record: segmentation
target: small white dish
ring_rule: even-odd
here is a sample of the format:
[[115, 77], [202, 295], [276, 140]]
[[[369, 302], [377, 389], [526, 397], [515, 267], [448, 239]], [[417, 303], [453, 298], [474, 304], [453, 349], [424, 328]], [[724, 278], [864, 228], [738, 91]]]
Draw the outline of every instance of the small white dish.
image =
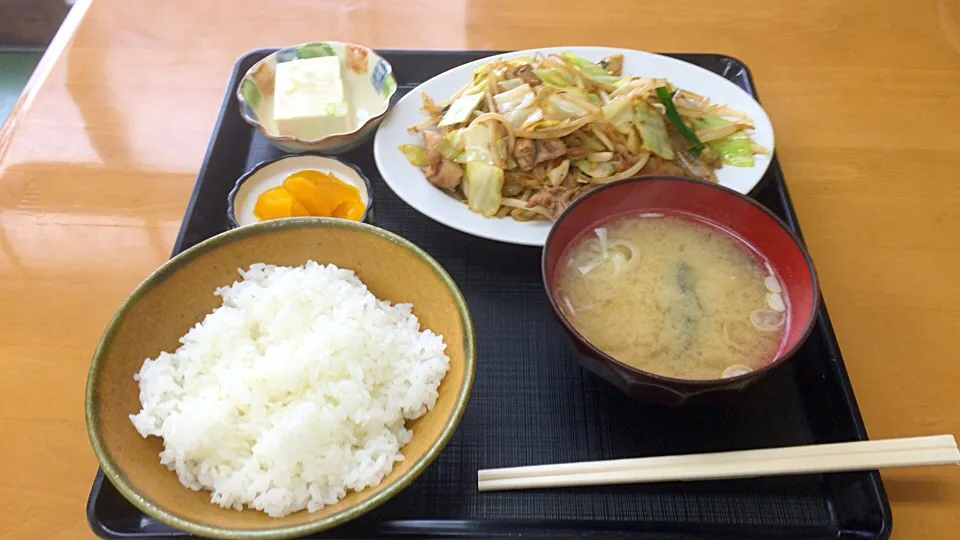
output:
[[307, 154], [285, 156], [275, 160], [262, 162], [238, 179], [228, 196], [227, 221], [231, 228], [252, 224], [260, 221], [253, 212], [257, 200], [264, 191], [282, 185], [284, 180], [290, 175], [303, 170], [314, 170], [335, 175], [338, 179], [359, 189], [361, 200], [366, 207], [361, 221], [371, 223], [373, 213], [370, 181], [357, 167], [334, 158]]
[[402, 144], [422, 144], [421, 136], [409, 134], [406, 129], [424, 120], [420, 112], [422, 92], [439, 101], [448, 98], [470, 80], [474, 69], [494, 58], [507, 58], [532, 55], [537, 52], [548, 54], [569, 51], [594, 62], [616, 53], [624, 56], [623, 74], [665, 78], [678, 87], [706, 96], [714, 103], [726, 104], [749, 115], [756, 125], [751, 137], [771, 152], [771, 156], [757, 156], [755, 166], [747, 168], [726, 166], [716, 171], [719, 184], [744, 194], [748, 193], [759, 183], [771, 162], [774, 148], [774, 132], [769, 118], [757, 101], [734, 83], [701, 67], [669, 57], [640, 51], [603, 47], [552, 47], [519, 51], [479, 60], [456, 67], [425, 82], [400, 99], [380, 127], [374, 140], [374, 158], [381, 175], [389, 187], [404, 201], [418, 211], [438, 222], [471, 235], [507, 243], [542, 247], [553, 222], [542, 220], [522, 222], [509, 218], [486, 218], [470, 211], [466, 205], [433, 186], [416, 167], [410, 164], [398, 148]]

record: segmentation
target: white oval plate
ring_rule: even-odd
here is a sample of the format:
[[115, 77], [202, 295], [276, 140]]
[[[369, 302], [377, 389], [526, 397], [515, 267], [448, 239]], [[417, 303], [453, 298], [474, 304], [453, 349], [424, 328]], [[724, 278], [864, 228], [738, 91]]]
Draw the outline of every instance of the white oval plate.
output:
[[[405, 202], [433, 220], [471, 235], [512, 244], [543, 246], [552, 223], [545, 220], [522, 222], [509, 218], [486, 218], [470, 211], [467, 206], [430, 184], [419, 169], [411, 165], [397, 148], [402, 144], [422, 144], [422, 137], [408, 133], [407, 128], [424, 120], [419, 110], [422, 92], [439, 101], [450, 97], [467, 82], [478, 65], [488, 62], [488, 58], [468, 63], [445, 72], [423, 83], [399, 100], [380, 127], [374, 141], [374, 158], [381, 175], [389, 187]], [[732, 82], [703, 68], [669, 57], [639, 51], [602, 47], [552, 47], [519, 51], [498, 56], [507, 58], [541, 52], [545, 54], [569, 51], [593, 61], [614, 54], [624, 55], [623, 74], [667, 79], [677, 87], [708, 97], [713, 103], [724, 104], [747, 113], [756, 125], [752, 135], [756, 142], [774, 152], [774, 132], [769, 118], [756, 100]], [[725, 166], [715, 172], [720, 184], [746, 194], [758, 183], [769, 166], [772, 158], [758, 155], [752, 168]]]

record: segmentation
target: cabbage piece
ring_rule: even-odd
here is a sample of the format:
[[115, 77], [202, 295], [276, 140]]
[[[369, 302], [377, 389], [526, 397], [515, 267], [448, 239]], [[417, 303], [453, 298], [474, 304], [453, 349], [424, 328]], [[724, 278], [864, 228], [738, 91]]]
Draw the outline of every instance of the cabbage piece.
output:
[[539, 115], [539, 110], [536, 106], [536, 94], [529, 85], [525, 83], [505, 92], [495, 95], [493, 98], [497, 106], [498, 112], [504, 116], [513, 129], [519, 129], [532, 118]]
[[[538, 124], [544, 121], [543, 111], [538, 107], [531, 107], [529, 116], [522, 120], [521, 129], [536, 129], [540, 127]], [[517, 119], [512, 117], [518, 117], [522, 114], [515, 110], [511, 115], [507, 115], [508, 119], [516, 120]], [[513, 121], [510, 126], [514, 126]]]
[[514, 130], [522, 129], [522, 128], [542, 119], [542, 111], [536, 107], [526, 107], [528, 108], [516, 109], [503, 115]]
[[565, 99], [561, 96], [555, 95], [551, 95], [546, 101], [544, 105], [544, 116], [551, 120], [562, 120], [580, 117], [589, 113], [589, 112], [575, 103]]
[[559, 93], [562, 97], [571, 98], [595, 105], [599, 109], [602, 103], [599, 96], [595, 93], [589, 93], [575, 87], [562, 88]]
[[[751, 167], [755, 164], [753, 153], [750, 146], [750, 138], [745, 132], [741, 130], [724, 137], [705, 143], [711, 150], [722, 158], [723, 163], [740, 167]], [[720, 127], [730, 124], [728, 120], [718, 117], [708, 117], [694, 121], [694, 126], [697, 130]]]
[[577, 55], [574, 53], [568, 51], [560, 54], [563, 58], [577, 66], [586, 75], [612, 76], [610, 72], [606, 71], [603, 67]]
[[536, 69], [532, 72], [545, 84], [560, 87], [566, 87], [575, 86], [576, 82], [571, 75], [564, 71], [559, 69]]
[[502, 199], [501, 191], [503, 186], [504, 172], [498, 167], [477, 161], [469, 161], [466, 165], [466, 170], [462, 185], [463, 192], [466, 198], [470, 210], [486, 217], [490, 217], [496, 214], [501, 205]]
[[474, 111], [484, 98], [484, 93], [477, 93], [466, 95], [459, 98], [451, 104], [438, 126], [442, 127], [466, 122]]
[[504, 92], [494, 95], [493, 99], [497, 106], [497, 110], [503, 115], [519, 108], [525, 108], [530, 106], [536, 102], [536, 95], [528, 84], [524, 83]]
[[755, 163], [749, 136], [741, 130], [726, 137], [706, 143], [710, 148], [721, 157], [724, 163], [734, 166], [743, 167], [752, 167]]
[[426, 150], [421, 146], [410, 144], [404, 144], [399, 146], [399, 150], [403, 153], [407, 160], [413, 165], [417, 167], [426, 167], [428, 163]]
[[493, 151], [493, 142], [490, 129], [484, 124], [477, 124], [470, 127], [459, 130], [463, 145], [464, 150], [462, 156], [457, 160], [467, 163], [476, 161], [490, 165], [495, 165]]
[[596, 163], [592, 162], [587, 159], [580, 159], [574, 163], [579, 170], [592, 178], [599, 179], [608, 178], [616, 173], [616, 164], [611, 161], [607, 161], [600, 163]]
[[[459, 163], [466, 163], [465, 146], [463, 138], [463, 133], [464, 129], [457, 129], [444, 136], [444, 144], [439, 146], [438, 149], [445, 157]], [[449, 151], [450, 155], [443, 152]]]
[[504, 80], [499, 82], [498, 85], [502, 91], [508, 91], [520, 86], [526, 84], [522, 79], [518, 78]]
[[561, 54], [564, 58], [578, 67], [585, 77], [596, 82], [612, 85], [619, 81], [622, 77], [616, 76], [607, 71], [597, 64], [591, 62], [570, 52], [565, 52]]
[[562, 162], [548, 172], [548, 178], [552, 186], [556, 187], [560, 185], [569, 173], [570, 165], [570, 160], [565, 158]]
[[460, 130], [456, 130], [442, 137], [435, 147], [437, 151], [446, 158], [453, 161], [457, 161], [463, 151], [462, 145], [462, 141], [458, 135]]
[[587, 99], [587, 94], [579, 88], [575, 87], [571, 87], [567, 88], [564, 88], [558, 92], [563, 95], [586, 101]]
[[613, 99], [600, 109], [605, 119], [611, 123], [618, 131], [625, 134], [629, 134], [632, 130], [632, 124], [634, 119], [631, 104], [631, 99], [624, 94]]
[[673, 159], [675, 155], [670, 143], [663, 117], [650, 105], [642, 100], [636, 102], [634, 109], [634, 122], [642, 140], [642, 148], [666, 159]]

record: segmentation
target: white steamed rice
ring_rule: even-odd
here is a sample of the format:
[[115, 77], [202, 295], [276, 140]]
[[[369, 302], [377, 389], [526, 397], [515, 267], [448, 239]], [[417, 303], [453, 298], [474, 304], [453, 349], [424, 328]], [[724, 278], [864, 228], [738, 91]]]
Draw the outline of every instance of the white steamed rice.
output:
[[312, 512], [337, 502], [349, 491], [377, 485], [403, 457], [400, 450], [414, 435], [403, 424], [432, 410], [438, 397], [438, 386], [450, 367], [442, 337], [421, 328], [411, 306], [378, 300], [351, 270], [310, 262], [300, 268], [255, 264], [240, 273], [243, 280], [215, 291], [224, 302], [179, 340], [183, 344], [172, 354], [163, 351], [156, 359], [147, 359], [134, 379], [139, 381], [142, 410], [130, 418], [141, 435], [163, 437], [161, 463], [177, 473], [182, 484], [193, 490], [210, 489], [212, 503], [241, 510], [246, 505], [278, 518], [305, 508]]

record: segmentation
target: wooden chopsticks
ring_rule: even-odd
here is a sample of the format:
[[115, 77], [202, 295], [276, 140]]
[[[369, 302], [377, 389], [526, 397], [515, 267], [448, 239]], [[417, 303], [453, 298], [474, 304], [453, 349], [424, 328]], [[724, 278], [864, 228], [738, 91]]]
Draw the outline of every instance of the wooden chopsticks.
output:
[[485, 491], [653, 482], [702, 480], [865, 470], [895, 467], [960, 464], [960, 450], [953, 435], [931, 436], [800, 446], [753, 450], [573, 463], [478, 470], [478, 490]]

